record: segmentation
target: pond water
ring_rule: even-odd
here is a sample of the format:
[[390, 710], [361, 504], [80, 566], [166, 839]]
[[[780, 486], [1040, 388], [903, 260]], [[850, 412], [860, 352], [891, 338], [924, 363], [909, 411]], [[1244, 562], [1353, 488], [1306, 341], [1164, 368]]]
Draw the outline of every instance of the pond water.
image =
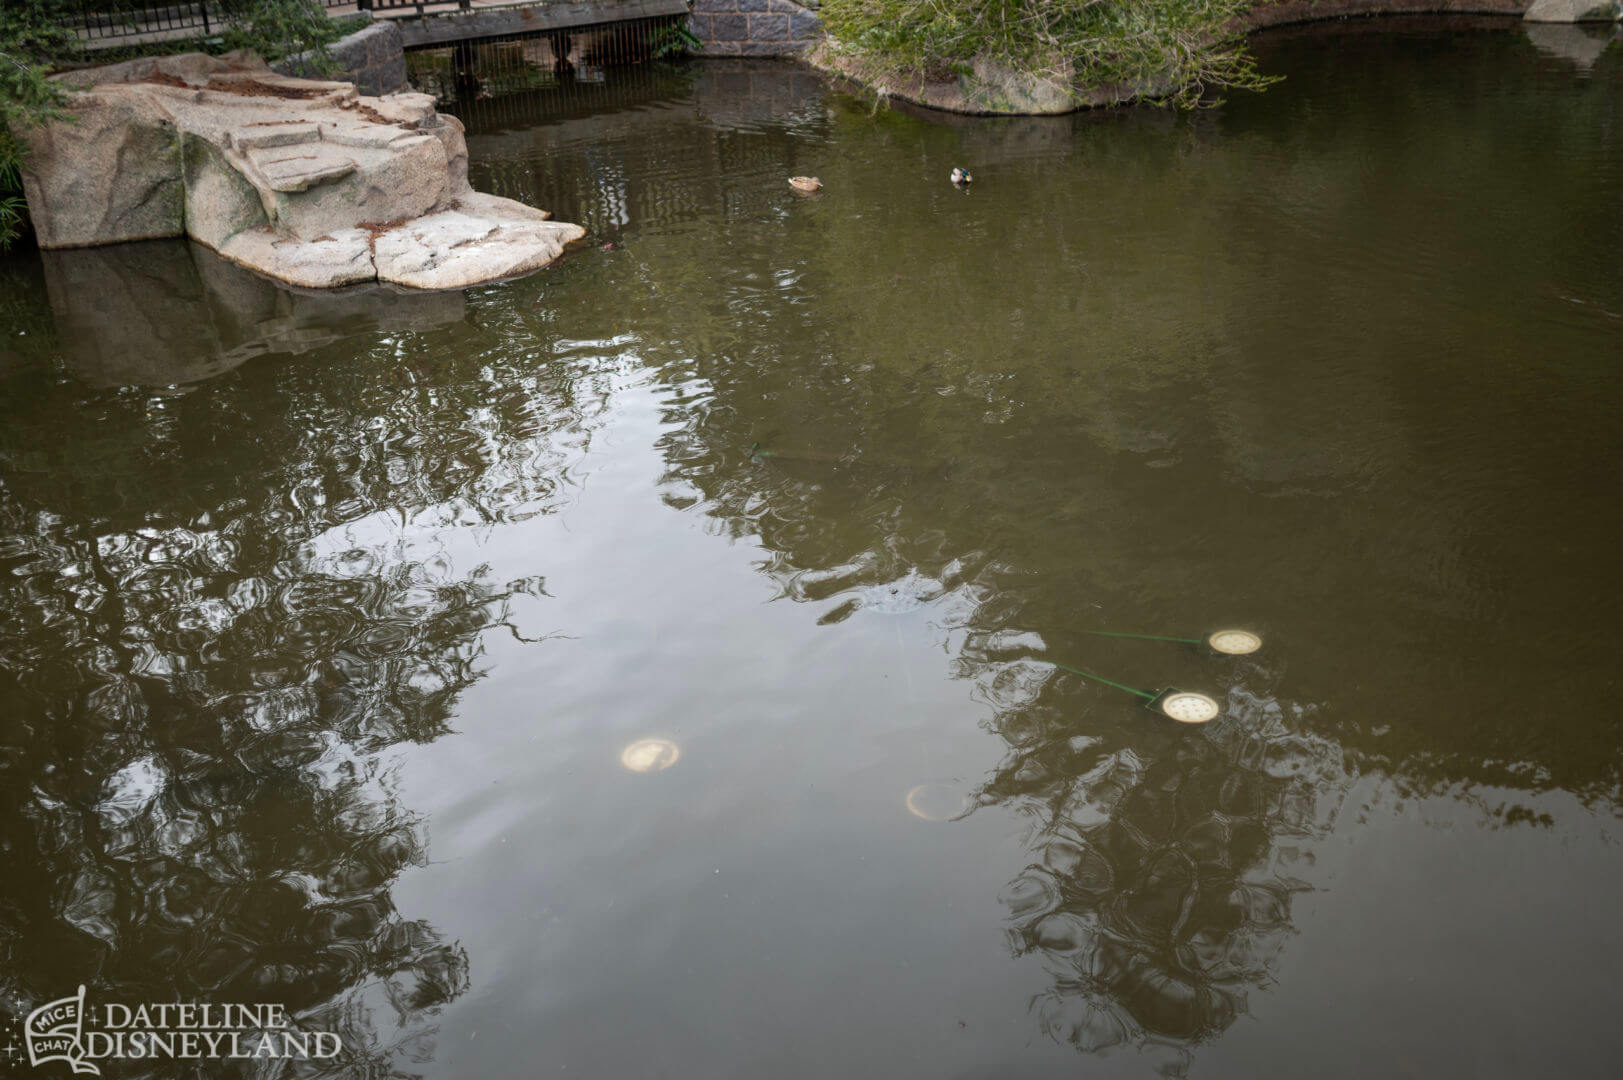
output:
[[[1617, 1068], [1622, 717], [1614, 713], [1623, 388], [1623, 51], [1585, 36], [1532, 39], [1516, 24], [1383, 22], [1271, 33], [1255, 46], [1279, 86], [1191, 117], [1147, 108], [1045, 120], [948, 119], [873, 108], [788, 65], [724, 63], [614, 70], [466, 105], [475, 184], [588, 225], [591, 242], [540, 275], [460, 294], [283, 292], [178, 242], [11, 258], [0, 303], [0, 997], [19, 1012], [88, 984], [91, 1001], [277, 1001], [347, 1044], [331, 1075], [457, 1077], [1610, 1076]], [[1223, 705], [1211, 725], [1181, 726], [1070, 668], [1138, 690], [1196, 689]], [[1192, 638], [1230, 626], [1263, 636], [1245, 657], [1106, 633]], [[792, 193], [792, 174], [820, 176], [819, 197]], [[108, 1075], [173, 1074], [105, 1062]]]

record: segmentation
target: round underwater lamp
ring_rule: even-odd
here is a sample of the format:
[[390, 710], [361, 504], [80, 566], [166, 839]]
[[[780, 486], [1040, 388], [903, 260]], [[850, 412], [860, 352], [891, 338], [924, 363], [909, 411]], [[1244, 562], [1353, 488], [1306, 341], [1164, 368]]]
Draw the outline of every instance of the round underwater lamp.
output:
[[660, 771], [676, 763], [680, 756], [680, 748], [671, 741], [657, 738], [650, 738], [637, 741], [626, 747], [621, 754], [621, 763], [629, 770], [641, 773]]
[[928, 782], [915, 786], [906, 793], [905, 806], [912, 815], [922, 820], [932, 822], [943, 822], [954, 820], [967, 812], [971, 807], [971, 801], [964, 791], [956, 784], [941, 782]]
[[1205, 646], [1211, 653], [1232, 656], [1249, 655], [1262, 647], [1262, 640], [1259, 635], [1243, 629], [1230, 628], [1214, 631], [1202, 639], [1163, 635], [1091, 630], [1082, 631], [1093, 636], [1177, 643], [1195, 646]]
[[1213, 698], [1197, 692], [1168, 688], [1155, 696], [1145, 704], [1147, 708], [1175, 721], [1186, 724], [1204, 724], [1216, 718], [1220, 712], [1220, 706]]
[[1256, 634], [1245, 630], [1232, 628], [1215, 631], [1207, 636], [1206, 644], [1213, 652], [1235, 656], [1251, 654], [1262, 647], [1262, 639]]
[[1054, 667], [1142, 698], [1146, 707], [1160, 715], [1185, 724], [1203, 724], [1216, 718], [1222, 712], [1218, 702], [1209, 696], [1196, 692], [1170, 688], [1157, 692], [1138, 689], [1064, 664], [1048, 661]]

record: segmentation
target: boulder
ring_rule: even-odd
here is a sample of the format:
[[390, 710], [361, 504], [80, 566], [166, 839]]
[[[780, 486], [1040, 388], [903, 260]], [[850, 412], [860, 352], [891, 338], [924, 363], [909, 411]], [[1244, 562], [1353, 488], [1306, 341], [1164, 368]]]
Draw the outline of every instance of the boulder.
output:
[[137, 92], [104, 96], [82, 96], [73, 103], [71, 123], [57, 123], [28, 132], [29, 153], [23, 179], [32, 222], [41, 248], [69, 247], [174, 236], [183, 233], [185, 195], [182, 181], [180, 132], [163, 106], [153, 95]]
[[1616, 21], [1623, 16], [1623, 3], [1618, 0], [1533, 0], [1523, 15], [1524, 20], [1530, 22], [1555, 23], [1605, 22]]
[[266, 223], [267, 217], [259, 191], [246, 176], [231, 166], [223, 151], [207, 139], [196, 135], [182, 135], [182, 180], [189, 197], [182, 225], [185, 233], [218, 251], [233, 235]]
[[402, 31], [392, 20], [383, 19], [372, 23], [362, 29], [328, 45], [324, 50], [297, 53], [274, 64], [272, 70], [285, 75], [312, 77], [336, 69], [346, 81], [354, 82], [362, 95], [377, 96], [394, 93], [408, 88]]
[[377, 280], [379, 275], [371, 253], [371, 235], [367, 230], [355, 228], [340, 230], [307, 241], [281, 235], [266, 224], [235, 233], [216, 249], [226, 259], [258, 271], [283, 282], [305, 288], [332, 288]]
[[140, 60], [57, 76], [70, 86], [69, 120], [30, 133], [25, 187], [40, 246], [49, 250], [186, 234], [235, 262], [287, 282], [315, 289], [381, 279], [423, 288], [452, 288], [523, 274], [547, 264], [585, 233], [579, 226], [550, 222], [543, 211], [470, 189], [467, 177], [467, 151], [461, 122], [439, 115], [427, 94], [362, 97], [352, 84], [277, 76], [255, 57], [188, 55]]
[[578, 226], [548, 221], [498, 220], [457, 209], [418, 218], [375, 237], [372, 250], [379, 280], [417, 288], [443, 289], [524, 275], [555, 259], [579, 232]]
[[1019, 72], [988, 57], [976, 57], [968, 76], [960, 79], [959, 86], [971, 110], [1024, 115], [1048, 115], [1073, 111], [1078, 106], [1070, 64], [1056, 64], [1052, 75], [1038, 75]]

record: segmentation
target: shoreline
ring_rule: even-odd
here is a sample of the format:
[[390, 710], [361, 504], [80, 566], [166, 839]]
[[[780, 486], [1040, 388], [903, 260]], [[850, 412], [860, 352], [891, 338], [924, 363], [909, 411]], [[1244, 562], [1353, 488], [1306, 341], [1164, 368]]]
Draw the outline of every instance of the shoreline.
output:
[[[1137, 104], [1165, 96], [1170, 88], [1116, 83], [1082, 90], [1029, 76], [1016, 76], [1027, 91], [1023, 108], [993, 108], [992, 94], [1009, 89], [1006, 85], [989, 91], [981, 86], [965, 87], [971, 80], [963, 75], [949, 82], [930, 83], [917, 73], [904, 78], [876, 73], [874, 62], [840, 51], [836, 44], [827, 39], [801, 54], [801, 61], [834, 81], [851, 84], [864, 94], [874, 94], [938, 112], [977, 117], [1060, 116], [1088, 109]], [[1277, 28], [1343, 20], [1425, 16], [1449, 18], [1521, 19], [1531, 5], [1530, 0], [1283, 0], [1259, 5], [1236, 23], [1244, 38]]]

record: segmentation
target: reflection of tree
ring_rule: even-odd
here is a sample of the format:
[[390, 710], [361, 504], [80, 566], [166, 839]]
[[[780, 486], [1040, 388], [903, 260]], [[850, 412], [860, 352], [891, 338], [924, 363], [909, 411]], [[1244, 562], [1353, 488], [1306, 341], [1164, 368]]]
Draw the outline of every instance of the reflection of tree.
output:
[[[66, 383], [4, 406], [7, 435], [0, 451], [0, 835], [7, 866], [0, 891], [0, 989], [32, 1005], [86, 982], [105, 1001], [281, 1001], [311, 1029], [339, 1031], [346, 1047], [335, 1076], [407, 1075], [432, 1052], [434, 1014], [469, 985], [466, 954], [436, 928], [398, 913], [389, 894], [399, 872], [427, 858], [422, 822], [400, 800], [388, 750], [445, 735], [457, 697], [480, 677], [481, 634], [515, 624], [514, 606], [544, 594], [539, 579], [498, 583], [483, 566], [460, 571], [446, 552], [417, 538], [443, 528], [550, 512], [562, 499], [564, 466], [585, 435], [574, 391], [532, 371], [498, 370], [462, 340], [453, 361], [431, 336], [416, 342], [443, 380], [429, 389], [405, 379], [348, 379], [331, 367], [313, 384], [297, 369], [229, 375], [206, 392], [158, 398], [102, 394], [86, 399]], [[53, 439], [55, 418], [99, 411], [103, 422], [83, 440]]]
[[[775, 194], [805, 148], [801, 141], [755, 136], [796, 116], [808, 131], [821, 125], [823, 89], [816, 73], [770, 62], [738, 63], [722, 60], [696, 65], [647, 64], [618, 70], [604, 83], [567, 78], [545, 93], [500, 94], [488, 100], [459, 101], [451, 110], [467, 124], [473, 174], [488, 190], [550, 209], [561, 218], [581, 223], [596, 235], [613, 236], [630, 223], [640, 230], [679, 226], [718, 212], [727, 217], [748, 211], [764, 177], [771, 176]], [[684, 121], [699, 116], [718, 127], [738, 129], [728, 137], [683, 138]], [[660, 109], [646, 109], [649, 101], [660, 101]], [[672, 115], [673, 106], [694, 116]], [[673, 288], [681, 284], [666, 278], [662, 283]]]
[[[1522, 357], [1543, 354], [1533, 323], [1511, 323], [1516, 279], [1426, 281], [1484, 322], [1480, 357], [1427, 368], [1412, 362], [1418, 349], [1456, 349], [1429, 306], [1437, 296], [1387, 274], [1379, 261], [1425, 230], [1466, 253], [1487, 241], [1569, 270], [1584, 310], [1612, 310], [1597, 248], [1609, 224], [1564, 255], [1562, 231], [1522, 214], [1481, 232], [1470, 200], [1430, 217], [1421, 167], [1388, 175], [1393, 213], [1374, 213], [1359, 161], [1434, 153], [1429, 114], [1402, 107], [1403, 140], [1350, 109], [1327, 129], [1287, 115], [1319, 107], [1316, 95], [1233, 103], [1186, 124], [1160, 113], [1074, 119], [1056, 139], [1051, 126], [958, 128], [848, 109], [829, 96], [817, 117], [794, 96], [751, 123], [715, 120], [702, 82], [683, 100], [638, 119], [630, 177], [665, 177], [663, 202], [630, 190], [630, 238], [604, 277], [629, 297], [624, 323], [668, 385], [681, 388], [663, 444], [671, 502], [713, 514], [721, 530], [759, 535], [787, 593], [804, 576], [844, 571], [844, 585], [875, 585], [917, 570], [939, 580], [950, 562], [976, 552], [1001, 612], [1066, 656], [1085, 655], [1080, 603], [1131, 630], [1261, 615], [1304, 646], [1293, 654], [1296, 698], [1339, 701], [1334, 737], [1354, 756], [1426, 790], [1467, 783], [1555, 788], [1606, 799], [1618, 787], [1617, 745], [1586, 720], [1585, 689], [1606, 661], [1604, 629], [1571, 620], [1606, 567], [1617, 519], [1588, 463], [1602, 458], [1617, 425], [1581, 423], [1598, 383], [1528, 376]], [[483, 135], [482, 154], [560, 177], [556, 190], [589, 192], [588, 152], [564, 125], [532, 136]], [[1557, 120], [1558, 99], [1538, 97], [1520, 114], [1471, 114], [1444, 124], [1456, 174], [1505, 127]], [[1423, 40], [1400, 57], [1380, 100], [1402, 103], [1444, 81]], [[845, 144], [863, 148], [844, 168], [839, 200], [794, 200], [781, 178], [834, 163]], [[937, 180], [960, 159], [999, 165], [998, 207]], [[1501, 79], [1503, 41], [1472, 38], [1471, 78]], [[1542, 433], [1566, 426], [1547, 454], [1482, 432]], [[1569, 124], [1602, 127], [1605, 96], [1587, 93]], [[703, 224], [667, 230], [667, 205], [699, 206]], [[1055, 175], [1091, 177], [1085, 198], [1056, 199]], [[1462, 678], [1464, 657], [1508, 657], [1505, 626], [1515, 626], [1516, 662], [1484, 663]], [[1372, 320], [1346, 298], [1370, 289], [1392, 318]], [[1337, 363], [1305, 362], [1304, 340], [1330, 342]], [[1514, 494], [1521, 511], [1508, 520], [1483, 485]], [[1323, 260], [1323, 236], [1344, 240], [1347, 263]], [[1594, 348], [1605, 334], [1574, 331], [1562, 349]], [[1574, 555], [1557, 567], [1547, 555], [1553, 532]], [[1586, 205], [1597, 220], [1616, 221], [1616, 200]], [[1313, 68], [1291, 83], [1336, 93]], [[1544, 588], [1526, 588], [1528, 566], [1540, 566]], [[1585, 181], [1572, 187], [1601, 199], [1605, 187]]]
[[465, 956], [431, 928], [400, 919], [387, 888], [400, 869], [425, 857], [419, 825], [398, 801], [376, 751], [403, 740], [428, 741], [444, 732], [449, 703], [475, 677], [476, 633], [499, 619], [503, 592], [480, 580], [435, 581], [414, 564], [384, 574], [352, 574], [288, 557], [255, 567], [238, 536], [173, 528], [99, 535], [27, 512], [9, 499], [3, 515], [12, 552], [25, 551], [26, 575], [5, 609], [8, 771], [20, 782], [7, 785], [1, 817], [8, 848], [6, 939], [17, 991], [42, 998], [82, 978], [119, 1000], [270, 1000], [301, 1012], [350, 994], [371, 979], [389, 986], [406, 1030], [466, 985]]
[[1004, 888], [1013, 951], [1040, 957], [1055, 983], [1032, 1004], [1046, 1033], [1088, 1052], [1144, 1039], [1186, 1047], [1215, 1037], [1245, 1010], [1248, 989], [1268, 985], [1270, 964], [1290, 931], [1291, 893], [1305, 885], [1291, 874], [1292, 863], [1307, 856], [1295, 845], [1319, 834], [1329, 748], [1288, 732], [1276, 707], [1237, 689], [1230, 696], [1228, 716], [1209, 729], [1114, 746], [1103, 740], [1070, 741], [1068, 729], [1038, 699], [995, 722], [1007, 725], [1016, 747], [980, 789], [978, 804], [1006, 806], [1028, 819], [1035, 862]]
[[[1531, 704], [1508, 664], [1465, 686], [1437, 673], [1490, 650], [1503, 625], [1480, 614], [1531, 594], [1499, 586], [1547, 559], [1547, 536], [1504, 532], [1502, 508], [1483, 498], [1481, 454], [1519, 451], [1474, 439], [1430, 393], [1458, 390], [1454, 379], [1416, 382], [1412, 323], [1374, 319], [1341, 298], [1396, 289], [1380, 262], [1326, 266], [1323, 237], [1367, 243], [1384, 254], [1405, 249], [1393, 220], [1430, 214], [1410, 178], [1390, 178], [1400, 212], [1373, 219], [1355, 159], [1386, 160], [1391, 129], [1363, 130], [1353, 109], [1331, 139], [1312, 123], [1271, 131], [1272, 104], [1180, 122], [1152, 113], [1015, 128], [951, 127], [794, 104], [736, 124], [712, 116], [703, 84], [605, 135], [558, 125], [532, 132], [475, 134], [485, 161], [579, 206], [567, 215], [625, 228], [626, 242], [600, 272], [627, 300], [619, 312], [667, 389], [664, 492], [671, 506], [710, 514], [717, 531], [759, 539], [764, 573], [828, 621], [866, 587], [922, 578], [946, 647], [985, 693], [1010, 756], [978, 794], [1035, 819], [1032, 869], [1009, 887], [1014, 947], [1054, 972], [1038, 1012], [1051, 1032], [1082, 1047], [1149, 1040], [1189, 1047], [1222, 1032], [1261, 985], [1290, 926], [1295, 860], [1345, 787], [1324, 764], [1327, 748], [1423, 787], [1467, 783], [1554, 786], [1603, 796], [1616, 789], [1616, 742], [1562, 716], [1566, 690], [1532, 751], [1527, 721], [1505, 702]], [[1336, 701], [1336, 708], [1286, 713], [1258, 698], [1252, 669], [1231, 691], [1228, 727], [1172, 732], [1131, 707], [1091, 710], [1062, 676], [1011, 702], [997, 677], [1021, 681], [1013, 657], [1038, 652], [1114, 673], [1090, 626], [1183, 633], [1239, 614], [1270, 614], [1292, 660], [1292, 698]], [[1525, 647], [1562, 687], [1581, 687], [1597, 646], [1547, 617]], [[996, 211], [938, 181], [959, 160], [1001, 164]], [[835, 199], [793, 201], [781, 179], [809, 165], [842, 169]], [[1566, 484], [1554, 460], [1505, 462], [1543, 512], [1574, 516], [1533, 489]], [[1167, 682], [1221, 670], [1184, 654], [1154, 661]], [[1515, 118], [1503, 113], [1454, 130], [1461, 153]], [[1303, 341], [1341, 341], [1335, 366], [1302, 355]], [[1470, 375], [1515, 387], [1514, 364], [1486, 364]], [[1481, 404], [1521, 415], [1527, 395], [1507, 392]], [[1258, 305], [1316, 313], [1309, 319], [1253, 318]], [[1056, 199], [1056, 174], [1086, 188], [1076, 200]], [[1534, 251], [1551, 243], [1517, 221], [1510, 229]], [[1591, 555], [1606, 531], [1572, 529]], [[1393, 312], [1414, 311], [1412, 296], [1385, 296]], [[850, 155], [840, 129], [865, 126]], [[632, 177], [624, 192], [594, 183]]]
[[[994, 374], [958, 356], [894, 357], [871, 364], [830, 356], [804, 364], [744, 348], [726, 362], [673, 361], [667, 375], [675, 385], [704, 387], [704, 408], [664, 439], [669, 499], [678, 507], [700, 503], [730, 535], [756, 535], [773, 554], [762, 564], [787, 597], [817, 604], [824, 622], [848, 612], [841, 599], [917, 573], [935, 596], [932, 619], [943, 630], [961, 676], [975, 680], [1009, 755], [977, 791], [977, 805], [1004, 807], [1031, 819], [1033, 865], [1004, 888], [1012, 949], [1040, 959], [1053, 981], [1033, 1008], [1042, 1030], [1085, 1051], [1152, 1042], [1182, 1052], [1221, 1033], [1245, 1010], [1248, 990], [1268, 984], [1270, 964], [1290, 933], [1291, 892], [1304, 886], [1279, 867], [1314, 832], [1318, 805], [1333, 803], [1341, 787], [1317, 774], [1325, 748], [1298, 734], [1307, 724], [1235, 687], [1224, 726], [1197, 733], [1168, 730], [1131, 705], [1091, 711], [1072, 680], [1014, 658], [1045, 646], [1055, 656], [1096, 655], [1104, 648], [1078, 631], [1080, 598], [1117, 601], [1173, 559], [1184, 563], [1183, 579], [1220, 578], [1234, 553], [1189, 549], [1176, 525], [1177, 503], [1128, 485], [1100, 482], [1120, 468], [1118, 440], [1155, 437], [1120, 429], [1132, 378], [1108, 389], [1080, 379], [1068, 397], [1052, 382], [1067, 370], [1014, 360]], [[790, 306], [768, 335], [819, 351], [823, 328], [803, 309]]]

